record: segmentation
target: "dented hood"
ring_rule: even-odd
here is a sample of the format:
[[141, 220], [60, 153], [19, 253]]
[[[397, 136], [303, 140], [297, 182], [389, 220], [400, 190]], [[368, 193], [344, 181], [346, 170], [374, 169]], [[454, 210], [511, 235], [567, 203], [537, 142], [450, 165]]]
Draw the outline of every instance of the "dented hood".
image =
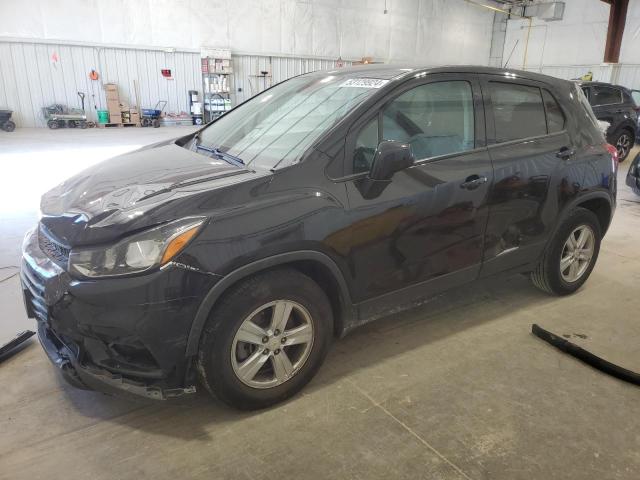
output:
[[[197, 190], [197, 186], [201, 184], [214, 188], [239, 181], [237, 177], [250, 174], [250, 170], [230, 164], [223, 160], [194, 152], [172, 142], [158, 144], [104, 161], [81, 172], [46, 193], [41, 199], [42, 224], [61, 241], [69, 245], [94, 241], [107, 240], [111, 235], [95, 235], [99, 229], [115, 230], [109, 226], [117, 225], [124, 227], [129, 223], [138, 229], [159, 220], [145, 214], [169, 199], [174, 198], [173, 191], [178, 189]], [[117, 228], [119, 234], [127, 228]]]

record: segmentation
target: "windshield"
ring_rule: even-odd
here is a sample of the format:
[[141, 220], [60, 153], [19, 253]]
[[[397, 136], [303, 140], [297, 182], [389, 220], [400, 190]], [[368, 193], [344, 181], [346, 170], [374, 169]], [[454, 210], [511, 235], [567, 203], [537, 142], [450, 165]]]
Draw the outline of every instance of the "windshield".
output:
[[223, 116], [200, 133], [200, 144], [206, 148], [214, 149], [240, 160], [246, 165], [253, 164], [266, 168], [282, 167], [296, 163], [311, 144], [378, 88], [387, 81], [371, 79], [346, 79], [342, 76], [327, 75], [312, 74], [294, 78], [279, 84], [246, 102]]

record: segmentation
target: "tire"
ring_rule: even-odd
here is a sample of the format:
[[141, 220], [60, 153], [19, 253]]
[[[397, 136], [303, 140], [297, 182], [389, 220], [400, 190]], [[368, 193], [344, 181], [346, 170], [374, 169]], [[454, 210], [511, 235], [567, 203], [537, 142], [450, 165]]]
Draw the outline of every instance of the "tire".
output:
[[635, 143], [635, 136], [634, 132], [626, 128], [620, 128], [614, 132], [614, 133], [611, 137], [611, 143], [618, 151], [618, 160], [621, 164], [628, 156]]
[[148, 118], [143, 118], [141, 123], [142, 125], [142, 127], [149, 127], [151, 124], [151, 120]]
[[[558, 295], [566, 295], [575, 292], [586, 282], [597, 261], [602, 236], [600, 224], [595, 214], [589, 210], [582, 208], [576, 208], [569, 215], [557, 231], [547, 247], [535, 270], [531, 274], [531, 280], [536, 287], [548, 293]], [[571, 235], [579, 240], [582, 231], [586, 232], [587, 240], [592, 234], [592, 250], [588, 263], [579, 257], [587, 255], [576, 252], [577, 260], [571, 260], [570, 248], [567, 244]], [[572, 268], [577, 263], [575, 274], [579, 274], [577, 278], [571, 278]], [[568, 261], [569, 268], [562, 269], [561, 260]], [[578, 250], [585, 253], [588, 248]]]
[[85, 121], [80, 121], [78, 126], [82, 129], [87, 129], [89, 126], [87, 122]]
[[50, 120], [47, 122], [47, 126], [51, 129], [58, 129], [59, 127], [59, 125], [57, 121], [55, 120]]
[[67, 126], [70, 128], [74, 128], [78, 127], [78, 122], [73, 120], [69, 120], [67, 123]]
[[153, 119], [151, 122], [152, 127], [155, 128], [159, 128], [160, 126], [160, 120], [158, 119]]
[[9, 120], [2, 125], [2, 129], [7, 132], [12, 132], [15, 130], [16, 126], [16, 125], [13, 121]]
[[[211, 394], [233, 407], [244, 410], [264, 408], [289, 398], [303, 388], [314, 376], [323, 362], [331, 342], [333, 327], [332, 310], [326, 294], [311, 278], [293, 269], [282, 268], [257, 274], [231, 288], [213, 310], [206, 325], [200, 341], [197, 363], [200, 381]], [[287, 301], [291, 311], [281, 334], [272, 330], [274, 317], [286, 318], [273, 313]], [[240, 329], [251, 318], [253, 328], [257, 323], [269, 331], [259, 330], [251, 338], [252, 342], [244, 342], [237, 337], [241, 335]], [[293, 328], [301, 329], [304, 325], [311, 325], [311, 330], [305, 330], [309, 338], [308, 342], [288, 345], [281, 343], [292, 341]], [[243, 379], [240, 370], [254, 357], [261, 365], [255, 374], [246, 374]], [[289, 360], [295, 369], [278, 379], [276, 363]], [[287, 331], [291, 337], [286, 338]]]

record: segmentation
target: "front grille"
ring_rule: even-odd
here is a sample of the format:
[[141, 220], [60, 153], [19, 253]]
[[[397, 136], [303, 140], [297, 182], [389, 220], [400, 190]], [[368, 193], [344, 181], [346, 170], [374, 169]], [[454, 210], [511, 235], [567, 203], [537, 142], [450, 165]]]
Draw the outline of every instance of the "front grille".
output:
[[27, 304], [27, 308], [34, 317], [41, 321], [47, 322], [48, 316], [48, 308], [44, 296], [44, 282], [37, 273], [29, 266], [27, 262], [23, 262], [22, 274], [23, 286], [26, 287], [25, 296], [25, 301]]
[[50, 233], [46, 230], [44, 226], [40, 225], [38, 229], [38, 242], [40, 250], [58, 265], [64, 268], [67, 266], [70, 252], [69, 248], [56, 241]]

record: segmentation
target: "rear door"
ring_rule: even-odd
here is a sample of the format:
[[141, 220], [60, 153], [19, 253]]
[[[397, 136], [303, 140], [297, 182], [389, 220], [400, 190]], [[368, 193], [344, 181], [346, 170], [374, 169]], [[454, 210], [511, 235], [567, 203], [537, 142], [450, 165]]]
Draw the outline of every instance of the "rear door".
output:
[[487, 75], [482, 77], [482, 84], [487, 122], [488, 150], [494, 166], [494, 181], [489, 198], [489, 219], [485, 241], [484, 262], [481, 275], [490, 274], [525, 265], [537, 259], [554, 224], [557, 213], [558, 195], [572, 195], [580, 186], [582, 168], [576, 167], [569, 176], [567, 170], [571, 170], [575, 161], [574, 146], [566, 129], [567, 117], [550, 87], [542, 83], [520, 79]]

